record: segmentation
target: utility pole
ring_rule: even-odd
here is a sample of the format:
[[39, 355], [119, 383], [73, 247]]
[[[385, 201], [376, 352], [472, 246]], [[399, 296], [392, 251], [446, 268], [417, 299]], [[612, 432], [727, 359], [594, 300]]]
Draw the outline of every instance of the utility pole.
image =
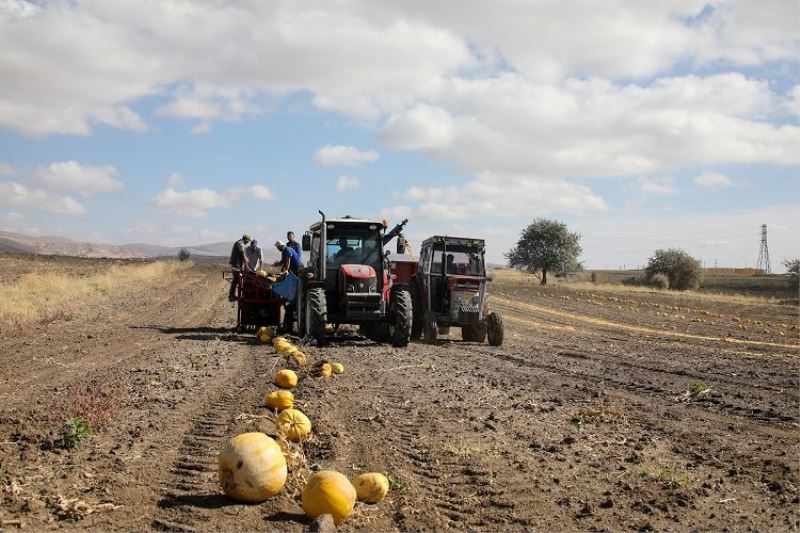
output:
[[767, 224], [761, 224], [761, 232], [760, 249], [758, 258], [756, 268], [766, 274], [770, 274], [771, 270], [767, 240]]

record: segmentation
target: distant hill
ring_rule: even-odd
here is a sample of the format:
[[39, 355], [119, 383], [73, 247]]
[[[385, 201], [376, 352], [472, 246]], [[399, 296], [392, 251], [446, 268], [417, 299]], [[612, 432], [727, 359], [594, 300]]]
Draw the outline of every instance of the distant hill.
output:
[[[60, 255], [84, 257], [133, 258], [150, 258], [176, 256], [180, 248], [186, 248], [193, 256], [220, 257], [227, 257], [230, 253], [233, 241], [195, 245], [177, 246], [166, 246], [141, 243], [134, 243], [119, 245], [81, 242], [58, 236], [32, 236], [8, 232], [0, 231], [0, 253], [15, 253], [49, 255]], [[266, 259], [274, 261], [277, 257], [277, 251], [272, 247], [262, 248]]]

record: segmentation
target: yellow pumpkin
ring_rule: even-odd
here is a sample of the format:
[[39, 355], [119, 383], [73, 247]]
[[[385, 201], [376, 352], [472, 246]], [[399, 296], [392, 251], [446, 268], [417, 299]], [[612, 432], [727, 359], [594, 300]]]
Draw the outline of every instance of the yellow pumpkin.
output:
[[295, 372], [291, 370], [287, 369], [283, 369], [276, 374], [274, 379], [274, 383], [278, 386], [285, 389], [289, 389], [294, 388], [297, 384], [298, 378]]
[[286, 460], [279, 445], [264, 433], [252, 432], [238, 435], [229, 440], [218, 455], [219, 482], [226, 495], [235, 500], [245, 502], [261, 502], [281, 491], [287, 479], [287, 467]]
[[301, 352], [298, 350], [299, 351], [292, 352], [292, 357], [295, 363], [301, 368], [306, 366], [307, 362], [306, 356]]
[[344, 368], [343, 364], [339, 363], [331, 363], [332, 371], [335, 374], [341, 374], [344, 372]]
[[366, 473], [358, 476], [353, 483], [356, 491], [358, 500], [366, 503], [373, 504], [382, 501], [389, 491], [389, 480], [384, 474], [378, 473]]
[[320, 367], [319, 371], [321, 376], [324, 377], [330, 377], [332, 373], [332, 365], [329, 363], [323, 363]]
[[273, 345], [276, 345], [280, 343], [288, 343], [288, 341], [285, 337], [281, 336], [277, 336], [272, 339]]
[[267, 394], [265, 401], [266, 406], [272, 409], [275, 409], [279, 411], [293, 407], [294, 397], [291, 391], [285, 390], [281, 390], [277, 391], [274, 391]]
[[276, 428], [289, 440], [293, 442], [299, 442], [305, 439], [310, 435], [312, 427], [311, 422], [305, 414], [298, 410], [293, 408], [289, 408], [280, 412], [275, 421]]
[[331, 514], [334, 521], [337, 525], [352, 514], [356, 499], [356, 490], [344, 474], [333, 471], [319, 471], [310, 477], [302, 492], [302, 507], [307, 516], [315, 518], [324, 514]]
[[274, 346], [275, 350], [284, 357], [287, 357], [291, 351], [296, 349], [296, 347], [289, 343], [280, 343]]

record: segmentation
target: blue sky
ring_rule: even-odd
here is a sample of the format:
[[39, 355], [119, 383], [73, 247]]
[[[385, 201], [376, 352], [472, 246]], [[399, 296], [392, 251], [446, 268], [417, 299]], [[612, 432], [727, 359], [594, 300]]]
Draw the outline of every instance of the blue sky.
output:
[[490, 259], [498, 263], [526, 224], [540, 216], [560, 219], [582, 234], [587, 267], [642, 265], [656, 247], [683, 247], [710, 265], [751, 267], [757, 256], [760, 224], [768, 224], [773, 270], [783, 258], [800, 256], [800, 92], [798, 42], [800, 15], [796, 1], [676, 1], [660, 6], [612, 0], [587, 11], [581, 2], [421, 2], [261, 3], [93, 1], [33, 2], [2, 0], [0, 14], [0, 230], [57, 235], [99, 242], [185, 245], [234, 240], [244, 230], [269, 243], [289, 229], [303, 231], [322, 209], [330, 214], [411, 219], [407, 232], [413, 244], [434, 232], [486, 237]]

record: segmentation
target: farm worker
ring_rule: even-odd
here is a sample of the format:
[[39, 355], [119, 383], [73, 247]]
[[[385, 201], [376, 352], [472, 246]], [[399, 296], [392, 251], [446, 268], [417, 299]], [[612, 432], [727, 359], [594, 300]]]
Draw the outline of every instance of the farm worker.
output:
[[[275, 244], [276, 248], [281, 252], [281, 259], [274, 266], [280, 265], [281, 272], [292, 272], [295, 276], [299, 275], [300, 256], [293, 248], [278, 240]], [[291, 331], [294, 320], [295, 301], [287, 301], [285, 307], [283, 331]]]
[[299, 275], [300, 257], [298, 253], [291, 247], [278, 240], [275, 244], [276, 248], [281, 252], [281, 259], [274, 264], [274, 266], [281, 266], [281, 272], [291, 272], [296, 275]]
[[236, 301], [236, 290], [242, 269], [250, 270], [248, 259], [245, 250], [246, 245], [251, 242], [251, 238], [248, 234], [244, 234], [241, 239], [237, 240], [233, 245], [229, 261], [233, 273], [233, 277], [229, 293], [229, 301]]
[[300, 243], [296, 241], [294, 231], [287, 231], [287, 241], [286, 245], [292, 248], [297, 254], [300, 259], [299, 262], [299, 267], [302, 268], [302, 247]]
[[256, 239], [253, 239], [250, 244], [246, 249], [246, 253], [250, 269], [250, 270], [254, 271], [258, 271], [262, 267], [263, 261], [263, 253]]

